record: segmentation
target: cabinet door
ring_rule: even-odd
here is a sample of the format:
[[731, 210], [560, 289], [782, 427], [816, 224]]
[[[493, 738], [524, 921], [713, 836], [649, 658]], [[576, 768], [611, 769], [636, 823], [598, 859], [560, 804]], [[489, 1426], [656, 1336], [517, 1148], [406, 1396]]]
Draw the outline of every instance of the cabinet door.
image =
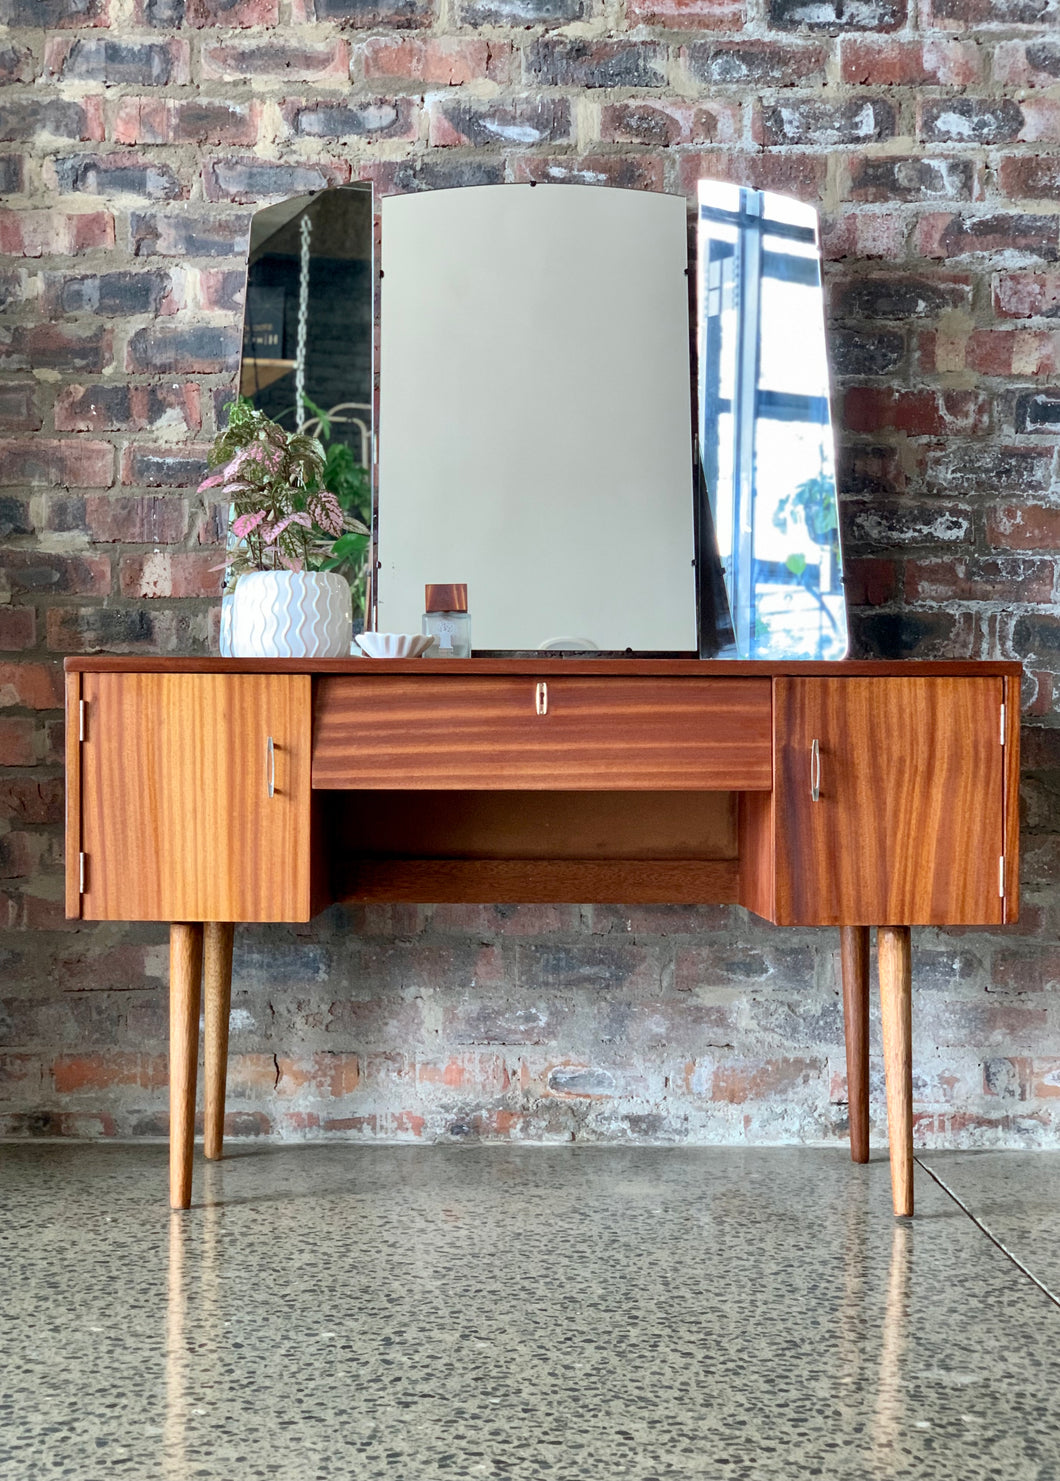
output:
[[86, 856], [82, 915], [88, 919], [272, 921], [308, 920], [310, 913], [310, 678], [303, 675], [85, 673], [86, 728], [81, 757], [81, 846]]
[[[777, 679], [774, 696], [777, 757], [775, 812], [775, 918], [779, 924], [992, 924], [1004, 919], [998, 872], [1004, 847], [1002, 712], [1002, 678], [874, 678]], [[819, 762], [819, 798], [813, 799], [814, 741]]]

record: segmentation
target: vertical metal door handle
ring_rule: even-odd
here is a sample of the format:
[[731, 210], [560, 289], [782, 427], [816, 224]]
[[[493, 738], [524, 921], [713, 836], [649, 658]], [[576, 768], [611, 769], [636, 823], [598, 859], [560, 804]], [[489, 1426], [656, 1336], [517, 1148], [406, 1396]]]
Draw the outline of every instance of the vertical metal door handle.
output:
[[820, 752], [818, 738], [813, 738], [811, 748], [810, 780], [811, 784], [810, 789], [812, 801], [817, 802], [820, 796], [820, 783], [821, 775]]
[[267, 794], [269, 798], [273, 798], [275, 794], [275, 750], [273, 737], [269, 734], [266, 745], [266, 764]]
[[539, 682], [536, 687], [536, 713], [539, 715], [546, 715], [548, 711], [548, 692], [547, 683], [543, 682]]

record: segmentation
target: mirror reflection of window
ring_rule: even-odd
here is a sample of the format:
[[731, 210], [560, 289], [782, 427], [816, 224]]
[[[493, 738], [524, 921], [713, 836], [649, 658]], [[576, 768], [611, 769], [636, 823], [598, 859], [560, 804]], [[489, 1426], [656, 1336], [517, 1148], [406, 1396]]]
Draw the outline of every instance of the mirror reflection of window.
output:
[[738, 652], [746, 657], [828, 659], [844, 656], [847, 646], [816, 211], [793, 200], [732, 185], [700, 181], [698, 203], [700, 434], [703, 468]]
[[[298, 427], [322, 440], [327, 456], [325, 481], [347, 511], [370, 526], [372, 514], [374, 280], [372, 188], [359, 185], [331, 189], [285, 201], [257, 212], [252, 220], [239, 393], [284, 428]], [[369, 538], [353, 534], [342, 536], [343, 549], [334, 566], [351, 580], [356, 631], [364, 624]]]

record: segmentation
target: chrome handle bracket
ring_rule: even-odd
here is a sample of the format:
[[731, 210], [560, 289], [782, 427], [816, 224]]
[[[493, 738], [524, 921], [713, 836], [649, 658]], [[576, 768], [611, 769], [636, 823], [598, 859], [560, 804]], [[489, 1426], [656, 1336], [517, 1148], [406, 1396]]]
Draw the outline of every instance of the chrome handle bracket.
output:
[[266, 745], [266, 770], [267, 794], [270, 799], [275, 796], [275, 749], [273, 737], [268, 735]]
[[810, 777], [810, 790], [811, 800], [816, 803], [820, 798], [820, 787], [821, 773], [820, 750], [818, 738], [813, 738], [811, 748]]
[[536, 693], [535, 698], [536, 712], [540, 717], [548, 714], [548, 688], [547, 683], [542, 681], [536, 685]]

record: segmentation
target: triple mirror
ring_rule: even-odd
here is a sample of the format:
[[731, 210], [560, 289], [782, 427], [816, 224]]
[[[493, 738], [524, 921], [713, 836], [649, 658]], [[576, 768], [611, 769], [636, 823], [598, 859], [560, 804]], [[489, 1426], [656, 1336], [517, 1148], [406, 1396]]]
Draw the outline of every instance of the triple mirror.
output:
[[[842, 657], [847, 647], [816, 212], [799, 201], [703, 180], [690, 233], [685, 197], [587, 186], [483, 186], [386, 198], [382, 203], [378, 460], [372, 547], [355, 582], [355, 616], [383, 631], [418, 632], [426, 584], [467, 584], [475, 653], [532, 652], [551, 647], [588, 653], [814, 659]], [[270, 415], [324, 434], [362, 472], [367, 507], [375, 434], [372, 405], [374, 306], [371, 187], [336, 188], [256, 213], [252, 231], [241, 390]]]

